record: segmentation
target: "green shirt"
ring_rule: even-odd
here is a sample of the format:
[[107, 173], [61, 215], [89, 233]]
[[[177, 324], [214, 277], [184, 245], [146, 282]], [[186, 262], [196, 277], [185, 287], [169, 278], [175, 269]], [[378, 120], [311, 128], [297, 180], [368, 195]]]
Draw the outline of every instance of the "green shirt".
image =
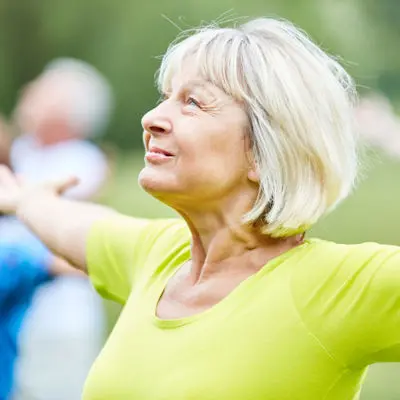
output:
[[83, 400], [259, 400], [348, 400], [357, 398], [367, 366], [375, 362], [400, 361], [400, 251], [398, 247], [367, 243], [355, 245], [343, 245], [316, 239], [311, 239], [267, 263], [261, 270], [244, 281], [225, 298], [210, 309], [194, 316], [171, 320], [158, 319], [155, 313], [157, 303], [169, 279], [190, 256], [190, 234], [181, 220], [132, 220], [123, 225], [111, 220], [98, 223], [92, 230], [88, 242], [88, 268], [94, 285], [102, 295], [116, 300], [126, 305], [106, 345], [89, 375], [84, 393]]

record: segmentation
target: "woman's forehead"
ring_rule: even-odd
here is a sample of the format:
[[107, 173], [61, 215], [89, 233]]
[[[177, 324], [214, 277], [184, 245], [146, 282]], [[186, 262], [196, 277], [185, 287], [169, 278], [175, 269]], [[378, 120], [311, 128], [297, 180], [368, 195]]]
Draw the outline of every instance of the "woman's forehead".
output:
[[170, 92], [177, 91], [181, 89], [199, 89], [210, 92], [214, 94], [225, 93], [216, 82], [212, 81], [208, 75], [206, 70], [202, 70], [195, 62], [196, 61], [190, 58], [180, 64], [170, 75], [169, 79], [166, 80], [163, 85], [164, 91], [168, 91]]
[[175, 74], [172, 78], [170, 84], [170, 89], [173, 91], [178, 90], [182, 88], [199, 88], [209, 90], [215, 87], [210, 81], [198, 74], [180, 72]]

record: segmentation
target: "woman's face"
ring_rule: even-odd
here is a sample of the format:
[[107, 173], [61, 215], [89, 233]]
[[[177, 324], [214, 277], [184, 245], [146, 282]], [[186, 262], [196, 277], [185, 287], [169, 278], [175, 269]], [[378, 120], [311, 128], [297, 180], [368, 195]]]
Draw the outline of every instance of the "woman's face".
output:
[[146, 152], [145, 165], [139, 176], [139, 183], [145, 190], [169, 204], [181, 204], [207, 207], [207, 204], [217, 202], [234, 193], [240, 193], [245, 186], [249, 186], [254, 175], [250, 169], [247, 135], [248, 119], [242, 107], [220, 89], [191, 72], [194, 68], [189, 65], [173, 78], [170, 89], [164, 94], [164, 100], [155, 108], [147, 113], [142, 120], [144, 131], [144, 143]]

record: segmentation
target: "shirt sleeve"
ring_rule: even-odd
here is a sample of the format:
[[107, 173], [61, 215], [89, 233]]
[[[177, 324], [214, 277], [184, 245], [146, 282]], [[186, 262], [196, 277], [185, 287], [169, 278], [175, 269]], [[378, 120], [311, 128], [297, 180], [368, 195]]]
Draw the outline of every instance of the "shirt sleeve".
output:
[[323, 249], [324, 257], [316, 270], [308, 270], [307, 278], [297, 282], [297, 305], [304, 321], [311, 331], [320, 341], [333, 358], [348, 368], [361, 368], [379, 362], [400, 362], [400, 248], [395, 246], [387, 246], [374, 243], [366, 243], [352, 246], [328, 245]]
[[400, 362], [400, 249], [393, 246], [378, 246], [362, 265], [359, 272], [359, 278], [354, 281], [356, 295], [351, 297], [351, 301], [348, 305], [349, 313], [345, 321], [347, 329], [350, 333], [354, 332], [353, 336], [359, 338], [353, 342], [355, 347], [355, 359], [357, 364], [366, 365], [381, 362]]
[[153, 220], [124, 217], [119, 216], [96, 222], [91, 229], [87, 242], [87, 268], [93, 285], [100, 294], [104, 297], [124, 304], [129, 296], [134, 286], [143, 276], [151, 273], [149, 263], [151, 268], [159, 266], [165, 260], [172, 257], [188, 247], [189, 241], [189, 232], [184, 222], [179, 219], [159, 219]]

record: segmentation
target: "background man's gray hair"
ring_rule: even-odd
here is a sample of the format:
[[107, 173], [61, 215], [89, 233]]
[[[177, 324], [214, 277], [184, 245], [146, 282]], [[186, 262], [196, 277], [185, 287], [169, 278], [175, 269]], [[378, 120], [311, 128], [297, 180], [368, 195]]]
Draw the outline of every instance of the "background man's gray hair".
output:
[[110, 85], [104, 76], [95, 68], [87, 63], [77, 59], [69, 58], [61, 58], [51, 61], [45, 68], [39, 79], [54, 78], [61, 84], [62, 90], [67, 91], [68, 104], [66, 104], [67, 113], [70, 113], [71, 121], [75, 125], [77, 131], [82, 137], [91, 138], [103, 134], [107, 128], [114, 105], [113, 93]]

